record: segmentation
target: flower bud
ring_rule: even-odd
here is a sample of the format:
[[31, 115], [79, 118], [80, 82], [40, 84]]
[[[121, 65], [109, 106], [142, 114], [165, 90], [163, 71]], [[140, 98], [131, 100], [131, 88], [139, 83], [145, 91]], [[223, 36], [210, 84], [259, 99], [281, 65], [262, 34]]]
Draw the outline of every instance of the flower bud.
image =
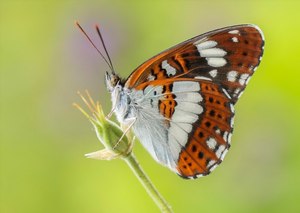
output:
[[105, 160], [109, 160], [122, 157], [126, 157], [130, 153], [132, 149], [131, 144], [127, 136], [123, 132], [121, 128], [114, 122], [105, 117], [103, 110], [99, 103], [95, 103], [87, 91], [86, 92], [88, 99], [85, 99], [79, 92], [79, 95], [84, 102], [92, 113], [92, 116], [88, 115], [78, 104], [74, 104], [89, 120], [92, 124], [95, 130], [98, 140], [104, 145], [105, 149], [90, 153], [85, 155], [86, 157], [96, 159]]

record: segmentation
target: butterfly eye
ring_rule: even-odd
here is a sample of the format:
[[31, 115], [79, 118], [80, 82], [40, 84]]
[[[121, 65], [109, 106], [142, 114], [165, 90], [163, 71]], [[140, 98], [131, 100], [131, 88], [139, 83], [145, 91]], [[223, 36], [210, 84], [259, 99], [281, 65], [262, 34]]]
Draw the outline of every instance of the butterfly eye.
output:
[[107, 72], [105, 73], [106, 85], [109, 92], [112, 92], [116, 86], [117, 86], [120, 81], [120, 77], [118, 75], [111, 73], [113, 74], [111, 74]]
[[117, 86], [117, 85], [120, 80], [119, 76], [118, 76], [114, 74], [111, 75], [111, 79], [110, 82], [111, 80], [111, 84], [113, 87]]

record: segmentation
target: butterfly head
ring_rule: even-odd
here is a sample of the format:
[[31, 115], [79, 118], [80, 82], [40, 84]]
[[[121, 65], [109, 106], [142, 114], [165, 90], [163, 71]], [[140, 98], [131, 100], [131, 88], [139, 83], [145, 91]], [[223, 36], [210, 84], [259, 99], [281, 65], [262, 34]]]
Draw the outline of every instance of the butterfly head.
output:
[[113, 92], [116, 86], [119, 85], [121, 80], [119, 76], [115, 73], [110, 73], [106, 72], [105, 77], [106, 81], [106, 85], [107, 89], [109, 92]]

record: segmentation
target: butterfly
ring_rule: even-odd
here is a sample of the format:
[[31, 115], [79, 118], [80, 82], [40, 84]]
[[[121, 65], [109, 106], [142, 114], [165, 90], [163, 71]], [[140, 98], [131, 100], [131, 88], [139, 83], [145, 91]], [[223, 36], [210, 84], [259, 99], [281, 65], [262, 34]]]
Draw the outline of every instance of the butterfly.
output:
[[[234, 106], [242, 94], [251, 77], [260, 63], [264, 48], [264, 37], [262, 32], [257, 26], [250, 24], [231, 26], [211, 31], [185, 41], [158, 54], [137, 67], [126, 80], [121, 79], [119, 75], [115, 72], [109, 59], [113, 72], [106, 72], [106, 84], [111, 96], [113, 106], [112, 110], [120, 123], [131, 128], [144, 147], [156, 161], [184, 178], [193, 179], [210, 174], [223, 160], [230, 147], [235, 113]], [[103, 41], [100, 31], [98, 31], [101, 39]]]

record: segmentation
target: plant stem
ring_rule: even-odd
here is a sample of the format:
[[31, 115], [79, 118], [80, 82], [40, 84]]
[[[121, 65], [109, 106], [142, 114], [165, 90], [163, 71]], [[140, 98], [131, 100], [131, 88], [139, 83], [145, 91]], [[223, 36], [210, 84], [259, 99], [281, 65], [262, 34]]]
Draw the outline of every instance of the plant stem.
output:
[[132, 170], [136, 176], [142, 184], [150, 196], [159, 208], [163, 213], [171, 213], [173, 212], [170, 206], [157, 190], [152, 183], [139, 164], [132, 152], [127, 156], [127, 157], [123, 158]]

